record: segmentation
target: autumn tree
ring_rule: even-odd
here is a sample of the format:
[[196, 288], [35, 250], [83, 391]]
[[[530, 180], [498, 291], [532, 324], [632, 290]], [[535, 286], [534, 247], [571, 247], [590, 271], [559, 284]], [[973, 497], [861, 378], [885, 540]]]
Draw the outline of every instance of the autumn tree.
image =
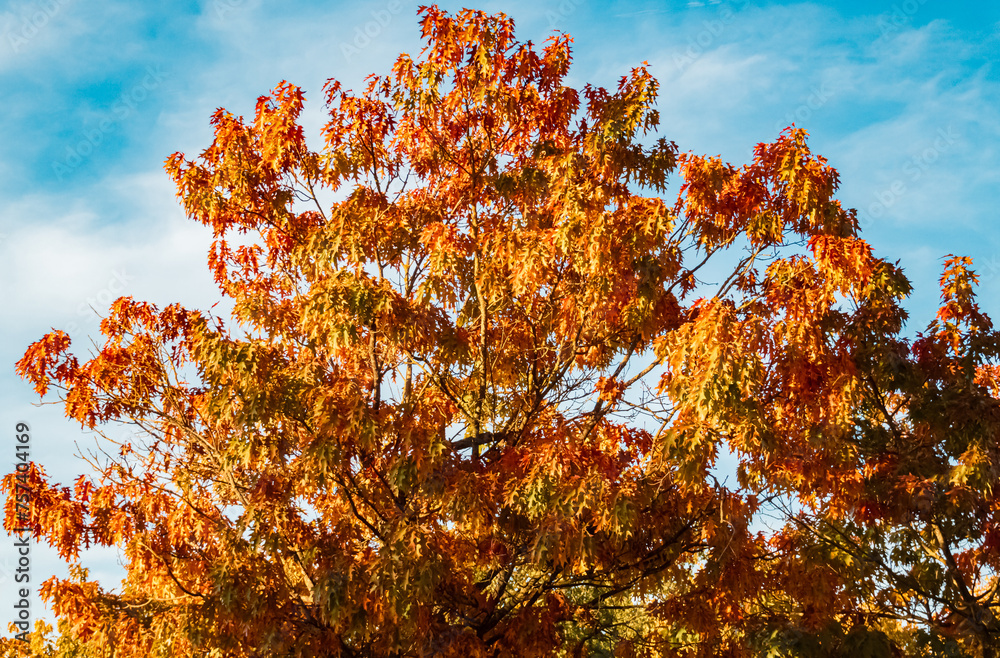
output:
[[854, 358], [860, 386], [858, 403], [843, 447], [851, 456], [839, 475], [851, 484], [820, 492], [810, 506], [787, 514], [789, 522], [782, 534], [788, 542], [787, 562], [802, 565], [825, 554], [827, 575], [855, 587], [855, 614], [872, 619], [881, 618], [912, 629], [908, 641], [914, 655], [957, 655], [990, 657], [1000, 655], [1000, 550], [997, 490], [1000, 478], [1000, 369], [1000, 336], [977, 304], [974, 288], [978, 280], [967, 257], [948, 257], [941, 280], [942, 306], [928, 328], [911, 340], [889, 334], [876, 341], [860, 341]]
[[[120, 298], [102, 322], [103, 346], [83, 362], [71, 353], [68, 335], [56, 329], [31, 346], [16, 367], [43, 397], [55, 389], [70, 416], [101, 435], [106, 458], [68, 488], [49, 481], [41, 464], [33, 464], [31, 529], [73, 563], [90, 544], [122, 547], [127, 575], [117, 590], [77, 576], [49, 579], [40, 588], [79, 651], [118, 656], [585, 656], [753, 655], [797, 650], [789, 633], [826, 655], [893, 645], [884, 605], [910, 605], [890, 573], [831, 534], [844, 531], [856, 547], [924, 512], [883, 502], [930, 496], [930, 510], [966, 515], [961, 537], [982, 538], [981, 562], [1000, 534], [970, 535], [975, 509], [993, 519], [988, 487], [969, 499], [929, 483], [962, 454], [967, 482], [989, 482], [996, 443], [985, 422], [917, 479], [900, 476], [901, 446], [945, 441], [949, 422], [913, 396], [924, 376], [960, 397], [971, 390], [993, 405], [995, 378], [964, 350], [979, 317], [963, 300], [919, 346], [915, 371], [899, 339], [909, 285], [899, 268], [876, 257], [859, 236], [856, 215], [836, 201], [837, 172], [807, 148], [805, 131], [789, 128], [742, 167], [679, 151], [656, 133], [658, 84], [643, 64], [612, 88], [564, 86], [571, 60], [570, 37], [557, 33], [541, 48], [516, 40], [510, 17], [424, 7], [419, 14], [425, 48], [353, 94], [331, 79], [325, 89], [328, 117], [319, 151], [310, 149], [299, 121], [305, 94], [285, 81], [259, 100], [251, 123], [220, 109], [212, 116], [215, 140], [198, 158], [174, 154], [165, 163], [187, 214], [214, 232], [208, 262], [232, 317]], [[769, 531], [756, 520], [762, 507], [784, 499], [801, 506], [786, 526]], [[979, 564], [960, 552], [938, 575], [954, 585]], [[718, 456], [728, 450], [740, 457], [739, 479], [719, 482]], [[994, 623], [969, 602], [949, 608], [954, 622]], [[892, 554], [885, 569], [905, 568], [908, 556]], [[673, 174], [679, 176], [675, 202], [664, 201]], [[898, 425], [903, 407], [917, 414], [910, 425]], [[128, 440], [110, 430], [121, 423], [134, 431]], [[11, 528], [16, 510], [8, 497], [5, 523]]]

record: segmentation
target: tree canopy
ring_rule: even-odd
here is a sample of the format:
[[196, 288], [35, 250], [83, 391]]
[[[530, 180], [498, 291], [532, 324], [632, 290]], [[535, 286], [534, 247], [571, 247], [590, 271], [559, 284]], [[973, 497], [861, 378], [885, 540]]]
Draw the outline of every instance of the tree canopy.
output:
[[[50, 481], [40, 463], [31, 466], [31, 531], [75, 566], [69, 579], [50, 578], [40, 588], [61, 623], [57, 642], [39, 625], [34, 656], [792, 656], [997, 655], [1000, 543], [997, 334], [976, 304], [971, 261], [953, 256], [945, 263], [939, 316], [914, 339], [903, 334], [908, 279], [860, 238], [856, 214], [837, 201], [838, 172], [808, 148], [806, 131], [790, 127], [741, 166], [686, 152], [657, 134], [659, 84], [644, 64], [623, 75], [615, 89], [567, 87], [572, 39], [557, 33], [541, 47], [516, 40], [510, 17], [424, 7], [419, 16], [425, 47], [355, 94], [331, 79], [324, 88], [328, 115], [318, 151], [310, 148], [299, 120], [306, 96], [287, 81], [259, 99], [251, 122], [220, 109], [212, 117], [215, 141], [195, 159], [175, 153], [164, 164], [188, 216], [214, 232], [208, 264], [232, 311], [226, 315], [119, 298], [101, 324], [104, 345], [84, 361], [72, 354], [68, 335], [56, 329], [30, 346], [16, 369], [42, 395], [60, 395], [68, 416], [103, 436], [104, 459], [68, 487]], [[91, 545], [121, 546], [127, 575], [117, 589], [88, 579], [80, 551]], [[26, 645], [7, 638], [2, 655], [27, 655]], [[7, 497], [5, 528], [18, 526], [13, 495]], [[719, 460], [732, 453], [738, 472], [726, 480]], [[111, 431], [121, 423], [134, 430], [127, 441]]]

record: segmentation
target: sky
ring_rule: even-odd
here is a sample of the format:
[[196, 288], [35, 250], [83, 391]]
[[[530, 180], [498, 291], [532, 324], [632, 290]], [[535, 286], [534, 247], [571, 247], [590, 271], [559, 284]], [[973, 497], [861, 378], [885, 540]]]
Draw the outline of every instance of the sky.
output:
[[[31, 425], [31, 455], [55, 481], [68, 484], [89, 467], [79, 458], [94, 442], [55, 405], [36, 406], [38, 395], [14, 374], [14, 364], [30, 343], [55, 327], [69, 332], [82, 357], [97, 337], [99, 318], [118, 295], [205, 310], [219, 299], [205, 264], [209, 230], [184, 217], [161, 165], [176, 150], [194, 156], [211, 143], [210, 116], [217, 107], [251, 117], [256, 99], [285, 79], [305, 89], [304, 123], [316, 149], [323, 120], [322, 86], [331, 77], [356, 90], [369, 73], [386, 73], [399, 52], [419, 53], [418, 3], [396, 0], [353, 3], [255, 0], [145, 1], [40, 0], [0, 4], [0, 357], [0, 456], [13, 470], [16, 422]], [[519, 39], [541, 43], [556, 30], [572, 34], [575, 50], [568, 85], [609, 85], [645, 60], [660, 83], [660, 134], [687, 150], [745, 164], [757, 143], [772, 140], [791, 122], [810, 132], [810, 147], [840, 171], [839, 199], [858, 210], [864, 235], [879, 256], [901, 263], [914, 286], [907, 332], [920, 331], [934, 315], [943, 256], [971, 255], [981, 276], [981, 306], [1000, 318], [1000, 234], [996, 206], [1000, 169], [1000, 4], [935, 0], [829, 2], [520, 0], [467, 6], [513, 16]], [[0, 628], [13, 618], [13, 580], [18, 562], [12, 539], [0, 537]], [[47, 546], [31, 546], [31, 588], [53, 575], [66, 576], [66, 566]], [[114, 548], [85, 553], [84, 564], [106, 586], [115, 586], [122, 574]], [[33, 614], [48, 616], [34, 594]], [[451, 12], [467, 5], [442, 3]]]

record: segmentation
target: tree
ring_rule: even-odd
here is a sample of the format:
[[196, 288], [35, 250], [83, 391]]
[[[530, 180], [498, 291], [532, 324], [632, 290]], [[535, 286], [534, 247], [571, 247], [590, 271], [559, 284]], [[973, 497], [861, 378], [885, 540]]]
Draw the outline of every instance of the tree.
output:
[[859, 344], [856, 354], [861, 393], [848, 441], [853, 461], [841, 472], [854, 486], [830, 489], [819, 504], [791, 515], [788, 537], [800, 562], [804, 553], [817, 550], [838, 555], [829, 562], [843, 580], [860, 584], [858, 613], [896, 620], [920, 629], [911, 641], [934, 655], [1000, 655], [1000, 583], [997, 570], [1000, 565], [997, 486], [1000, 473], [1000, 402], [997, 358], [1000, 353], [1000, 336], [976, 302], [974, 288], [978, 281], [969, 258], [949, 257], [941, 280], [942, 304], [935, 320], [913, 341], [885, 335], [879, 342]]
[[[212, 116], [216, 139], [195, 161], [176, 153], [165, 162], [187, 214], [214, 231], [208, 262], [233, 317], [119, 298], [101, 324], [105, 344], [82, 364], [62, 331], [53, 331], [32, 345], [16, 366], [42, 396], [57, 389], [69, 416], [103, 436], [104, 459], [70, 488], [51, 483], [38, 463], [31, 466], [31, 529], [70, 562], [89, 544], [122, 546], [128, 574], [117, 592], [77, 576], [47, 581], [41, 588], [78, 650], [100, 655], [350, 656], [743, 655], [782, 651], [792, 630], [824, 651], [891, 645], [877, 617], [862, 615], [883, 572], [856, 583], [821, 551], [827, 531], [808, 515], [772, 533], [751, 525], [762, 506], [784, 495], [815, 512], [822, 501], [832, 522], [865, 517], [867, 482], [856, 475], [873, 460], [858, 432], [878, 418], [868, 378], [885, 388], [889, 371], [876, 359], [898, 340], [909, 284], [898, 267], [875, 257], [858, 234], [856, 215], [836, 201], [837, 172], [807, 148], [805, 131], [789, 128], [742, 167], [687, 153], [654, 134], [658, 84], [643, 65], [622, 77], [616, 89], [566, 87], [571, 39], [557, 34], [541, 49], [515, 40], [512, 19], [466, 10], [453, 16], [430, 6], [419, 14], [426, 47], [354, 96], [332, 79], [325, 88], [329, 117], [320, 151], [310, 150], [298, 120], [305, 94], [286, 81], [258, 101], [251, 124], [221, 109]], [[725, 448], [741, 456], [739, 483], [717, 482], [716, 459]], [[675, 203], [662, 200], [674, 171], [682, 178]], [[138, 434], [122, 441], [107, 428], [130, 424]], [[16, 509], [8, 496], [5, 525], [12, 528]]]

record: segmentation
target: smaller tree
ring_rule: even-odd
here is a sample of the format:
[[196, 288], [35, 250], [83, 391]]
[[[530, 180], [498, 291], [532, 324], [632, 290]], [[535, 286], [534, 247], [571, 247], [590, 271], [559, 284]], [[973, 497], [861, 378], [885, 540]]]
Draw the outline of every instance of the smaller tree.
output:
[[892, 336], [860, 345], [855, 357], [863, 384], [849, 439], [855, 459], [848, 476], [857, 486], [831, 493], [791, 518], [787, 533], [798, 561], [813, 551], [831, 554], [830, 565], [844, 581], [856, 582], [858, 614], [894, 620], [918, 629], [916, 638], [936, 655], [977, 655], [986, 658], [1000, 655], [1000, 579], [1000, 527], [998, 523], [1000, 471], [1000, 383], [998, 364], [1000, 335], [977, 305], [974, 288], [978, 281], [969, 258], [949, 256], [941, 279], [942, 305], [935, 320], [914, 341]]

